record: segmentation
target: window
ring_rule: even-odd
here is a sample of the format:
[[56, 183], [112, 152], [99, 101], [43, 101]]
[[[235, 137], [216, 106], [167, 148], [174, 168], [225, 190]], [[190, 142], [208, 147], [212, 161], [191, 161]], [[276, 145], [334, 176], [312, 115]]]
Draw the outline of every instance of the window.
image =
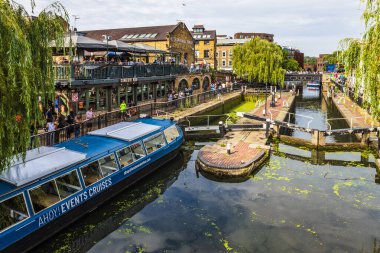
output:
[[216, 51], [216, 57], [220, 56], [219, 55], [218, 51], [217, 53]]
[[30, 197], [31, 199], [34, 212], [37, 213], [47, 208], [83, 189], [80, 184], [78, 175], [76, 171], [73, 171], [69, 173], [36, 187], [36, 188], [29, 190]]
[[111, 154], [89, 164], [81, 168], [81, 170], [86, 187], [87, 186], [91, 185], [97, 182], [103, 178], [108, 176], [112, 174], [118, 170], [118, 167], [115, 161], [115, 159], [114, 154]]
[[0, 231], [2, 231], [28, 218], [29, 218], [28, 212], [26, 206], [25, 200], [23, 194], [20, 194], [15, 196], [1, 202], [0, 203]]
[[30, 197], [31, 199], [34, 212], [37, 213], [55, 204], [61, 200], [61, 199], [58, 192], [57, 186], [54, 180], [47, 182], [31, 190], [29, 190]]
[[148, 154], [152, 153], [157, 150], [166, 145], [164, 138], [162, 133], [144, 140], [144, 143]]
[[121, 150], [117, 151], [117, 156], [120, 164], [122, 168], [123, 168], [132, 163], [140, 159], [145, 156], [145, 152], [142, 148], [141, 143], [137, 143]]
[[229, 56], [231, 57], [233, 53], [233, 51], [231, 50], [229, 50]]
[[199, 41], [197, 40], [196, 39], [194, 43], [196, 44], [194, 45], [199, 45]]
[[199, 50], [196, 50], [195, 53], [195, 57], [197, 58], [201, 57], [199, 55]]
[[146, 154], [142, 146], [141, 142], [134, 144], [130, 146], [131, 149], [134, 154], [136, 155], [137, 159], [139, 159], [145, 156]]
[[115, 158], [114, 154], [111, 154], [111, 155], [104, 157], [100, 159], [99, 160], [100, 165], [103, 177], [106, 177], [112, 174], [118, 170], [118, 166], [115, 160]]
[[222, 60], [222, 66], [225, 67], [226, 65], [226, 61], [224, 60]]
[[86, 186], [88, 186], [95, 183], [103, 178], [102, 173], [100, 169], [99, 162], [97, 161], [95, 161], [81, 168], [82, 176], [83, 174], [83, 179], [85, 183]]
[[141, 36], [140, 34], [138, 38], [143, 38], [147, 35], [145, 34], [141, 34]]
[[152, 34], [148, 33], [150, 34], [146, 34], [145, 38], [149, 38]]
[[204, 40], [204, 45], [209, 45], [210, 43], [210, 41], [206, 40], [205, 42]]
[[133, 39], [138, 37], [140, 35], [138, 34], [137, 34], [132, 37]]
[[224, 50], [222, 53], [222, 57], [225, 58], [226, 56], [226, 52]]
[[176, 127], [177, 126], [172, 126], [164, 130], [164, 132], [167, 142], [170, 143], [177, 139], [176, 138], [180, 136], [180, 135]]
[[81, 185], [80, 187], [79, 179], [78, 175], [76, 171], [75, 171], [70, 172], [70, 173], [57, 178], [56, 181], [57, 187], [61, 198], [63, 199], [70, 196], [79, 191], [82, 190]]
[[150, 38], [153, 38], [157, 36], [159, 34], [155, 33], [151, 35]]
[[204, 50], [204, 58], [209, 58], [209, 50]]
[[229, 66], [232, 66], [232, 61], [230, 59], [229, 64]]

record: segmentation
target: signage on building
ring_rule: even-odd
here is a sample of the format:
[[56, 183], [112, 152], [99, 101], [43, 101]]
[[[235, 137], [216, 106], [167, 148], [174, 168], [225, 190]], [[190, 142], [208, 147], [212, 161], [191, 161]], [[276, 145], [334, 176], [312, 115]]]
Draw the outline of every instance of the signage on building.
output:
[[139, 80], [136, 78], [124, 78], [120, 79], [120, 82], [123, 83], [131, 83], [136, 82]]

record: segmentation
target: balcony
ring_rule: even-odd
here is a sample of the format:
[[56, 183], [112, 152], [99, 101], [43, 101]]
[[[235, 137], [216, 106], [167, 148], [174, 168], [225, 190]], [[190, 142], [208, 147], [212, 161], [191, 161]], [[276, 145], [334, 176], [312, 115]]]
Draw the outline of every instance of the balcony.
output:
[[103, 64], [93, 64], [89, 63], [87, 64], [62, 64], [53, 66], [54, 76], [56, 84], [76, 86], [86, 85], [124, 83], [142, 81], [150, 81], [174, 79], [176, 75], [189, 73], [189, 68], [184, 65], [162, 64], [129, 65], [121, 65], [105, 63]]

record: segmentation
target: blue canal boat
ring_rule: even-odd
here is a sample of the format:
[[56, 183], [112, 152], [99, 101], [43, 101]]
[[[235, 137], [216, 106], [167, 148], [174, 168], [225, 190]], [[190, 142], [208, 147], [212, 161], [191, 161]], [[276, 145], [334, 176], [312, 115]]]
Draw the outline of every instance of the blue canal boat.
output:
[[124, 122], [91, 132], [87, 135], [52, 147], [42, 147], [28, 151], [25, 160], [15, 158], [12, 162], [11, 166], [0, 174], [0, 251], [13, 252], [22, 252], [30, 249], [92, 210], [121, 191], [176, 157], [183, 142], [183, 134], [181, 130], [174, 122], [167, 120], [146, 118], [130, 122]]

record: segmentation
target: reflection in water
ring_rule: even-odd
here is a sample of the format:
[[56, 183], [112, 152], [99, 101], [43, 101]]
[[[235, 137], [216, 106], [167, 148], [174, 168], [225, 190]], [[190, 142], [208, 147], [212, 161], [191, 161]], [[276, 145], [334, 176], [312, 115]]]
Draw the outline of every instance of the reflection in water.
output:
[[179, 174], [184, 168], [185, 161], [190, 155], [188, 151], [184, 151], [179, 154], [174, 161], [163, 168], [158, 172], [151, 175], [133, 187], [120, 194], [94, 211], [71, 227], [61, 232], [56, 236], [33, 250], [35, 252], [85, 252], [95, 244], [109, 234], [118, 229], [121, 224], [140, 211], [146, 206], [156, 200], [161, 201], [160, 197], [165, 191], [169, 187], [175, 182]]
[[[283, 156], [272, 155], [269, 162], [247, 180], [237, 183], [213, 181], [196, 172], [195, 163], [198, 151], [192, 151], [191, 157], [182, 170], [179, 159], [169, 166], [155, 174], [153, 178], [145, 181], [139, 186], [122, 194], [81, 221], [63, 232], [39, 248], [39, 252], [66, 251], [77, 252], [124, 252], [362, 252], [372, 252], [374, 239], [379, 238], [380, 224], [380, 186], [374, 182], [376, 169], [358, 164], [312, 164], [306, 161], [300, 161]], [[329, 152], [328, 160], [345, 162], [350, 153], [339, 153], [335, 156]], [[280, 151], [287, 154], [288, 150], [285, 145]], [[293, 149], [289, 149], [291, 153], [298, 153]]]
[[[304, 86], [302, 95], [296, 98], [296, 103], [295, 110], [296, 116], [291, 118], [291, 121], [296, 124], [303, 127], [307, 127], [310, 120], [311, 119], [300, 116], [303, 115], [314, 118], [310, 124], [310, 128], [315, 129], [321, 130], [325, 130], [332, 129], [340, 129], [349, 128], [349, 126], [345, 120], [340, 118], [343, 117], [333, 104], [328, 105], [324, 99], [321, 99], [321, 95], [319, 90], [311, 90]], [[329, 136], [325, 139], [327, 143], [336, 142], [353, 142], [357, 141], [355, 135], [345, 134], [346, 135], [333, 136]], [[311, 134], [309, 133], [298, 131], [291, 131], [291, 135], [295, 137], [311, 140]]]

